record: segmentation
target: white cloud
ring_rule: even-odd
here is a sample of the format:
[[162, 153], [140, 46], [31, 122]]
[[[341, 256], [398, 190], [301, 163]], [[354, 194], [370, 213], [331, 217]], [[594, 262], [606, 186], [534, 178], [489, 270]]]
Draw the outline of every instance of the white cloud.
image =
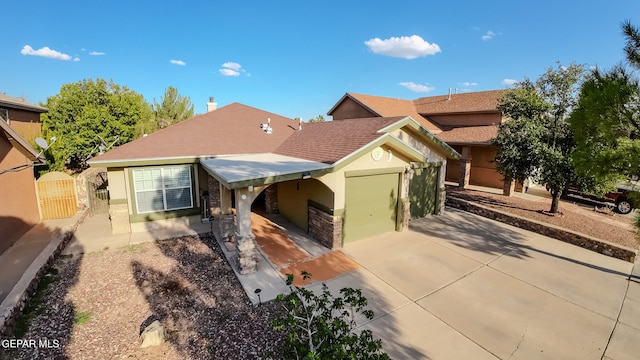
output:
[[462, 82], [462, 86], [466, 87], [477, 86], [478, 84], [474, 82], [464, 82], [463, 84]]
[[95, 51], [91, 51], [90, 53], [89, 51], [89, 55], [94, 56], [102, 56], [107, 54], [104, 52]]
[[30, 45], [26, 45], [21, 49], [21, 54], [26, 55], [37, 56], [62, 60], [66, 61], [71, 60], [71, 56], [68, 55], [49, 48], [50, 47], [43, 47], [35, 51]]
[[170, 63], [173, 64], [183, 66], [187, 65], [186, 64], [184, 61], [180, 60], [170, 60]]
[[231, 69], [225, 68], [219, 70], [222, 75], [225, 76], [234, 76], [236, 77], [240, 75], [241, 74], [237, 71]]
[[374, 38], [364, 42], [373, 53], [384, 55], [409, 59], [431, 55], [441, 52], [440, 48], [436, 43], [431, 44], [417, 35], [410, 36], [394, 37], [383, 40], [378, 38]]
[[240, 75], [241, 72], [250, 77], [252, 75], [249, 73], [244, 69], [242, 69], [242, 67], [239, 63], [233, 62], [225, 62], [222, 66], [222, 68], [218, 71], [224, 76], [232, 76], [236, 77]]
[[502, 84], [505, 85], [509, 86], [510, 85], [514, 85], [517, 81], [517, 80], [506, 78], [504, 80], [503, 78]]
[[227, 62], [223, 64], [222, 63], [222, 67], [228, 69], [238, 71], [243, 67], [239, 64], [234, 62]]
[[428, 85], [417, 84], [413, 82], [402, 82], [398, 84], [412, 91], [425, 93], [433, 91], [436, 88], [427, 86]]
[[73, 58], [74, 63], [75, 62], [79, 62], [80, 60], [80, 58], [76, 56], [76, 57]]
[[486, 41], [492, 39], [496, 34], [490, 30], [488, 30], [482, 37], [481, 36], [482, 40]]

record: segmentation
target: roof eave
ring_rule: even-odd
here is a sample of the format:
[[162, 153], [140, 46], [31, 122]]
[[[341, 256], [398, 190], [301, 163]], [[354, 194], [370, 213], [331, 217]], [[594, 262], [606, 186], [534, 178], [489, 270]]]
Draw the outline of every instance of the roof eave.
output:
[[496, 109], [487, 109], [483, 110], [473, 110], [461, 111], [439, 112], [418, 112], [420, 115], [425, 116], [452, 115], [456, 115], [479, 114], [491, 114], [500, 113], [500, 111]]
[[24, 110], [36, 112], [41, 113], [48, 112], [48, 109], [46, 108], [35, 105], [24, 104], [20, 104], [12, 102], [2, 101], [0, 99], [0, 107], [6, 107], [14, 109]]
[[234, 189], [245, 188], [249, 186], [258, 186], [293, 180], [299, 180], [304, 178], [302, 177], [308, 175], [311, 177], [318, 177], [326, 174], [332, 172], [332, 167], [328, 167], [323, 169], [299, 171], [286, 174], [281, 174], [272, 176], [258, 177], [250, 179], [235, 181], [231, 181], [208, 167], [203, 165], [203, 169], [225, 187], [232, 190]]
[[197, 163], [202, 158], [210, 157], [211, 155], [205, 156], [187, 156], [169, 157], [147, 158], [122, 159], [104, 160], [90, 160], [86, 162], [92, 167], [105, 167], [109, 168], [118, 167], [127, 167], [144, 166], [163, 165], [165, 164], [170, 165], [192, 163]]
[[419, 151], [389, 133], [384, 133], [379, 137], [349, 154], [333, 164], [333, 171], [338, 170], [344, 167], [359, 158], [365, 153], [370, 151], [377, 147], [387, 143], [389, 143], [393, 146], [399, 149], [405, 154], [413, 158], [419, 162], [426, 162], [427, 158]]
[[20, 135], [16, 133], [14, 129], [9, 126], [6, 122], [0, 120], [0, 129], [6, 134], [9, 139], [9, 142], [15, 147], [17, 147], [30, 161], [37, 162], [41, 165], [47, 164], [41, 153], [39, 153], [24, 139]]
[[408, 116], [384, 128], [379, 130], [379, 132], [390, 132], [401, 128], [407, 126], [411, 128], [422, 136], [431, 143], [437, 146], [441, 153], [446, 157], [452, 159], [458, 159], [462, 156], [452, 148], [447, 143], [440, 139], [430, 131], [424, 127], [414, 119]]

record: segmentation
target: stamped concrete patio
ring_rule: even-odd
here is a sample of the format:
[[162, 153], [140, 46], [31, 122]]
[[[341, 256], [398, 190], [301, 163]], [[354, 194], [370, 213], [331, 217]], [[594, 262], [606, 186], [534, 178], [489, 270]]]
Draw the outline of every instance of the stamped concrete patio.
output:
[[359, 323], [383, 340], [383, 348], [395, 359], [637, 359], [640, 352], [640, 283], [634, 265], [533, 233], [456, 210], [448, 210], [445, 215], [413, 221], [409, 232], [385, 234], [347, 245], [343, 251], [359, 264], [359, 268], [328, 282], [330, 289], [337, 290], [345, 286], [362, 288], [376, 316], [370, 323], [361, 318]]

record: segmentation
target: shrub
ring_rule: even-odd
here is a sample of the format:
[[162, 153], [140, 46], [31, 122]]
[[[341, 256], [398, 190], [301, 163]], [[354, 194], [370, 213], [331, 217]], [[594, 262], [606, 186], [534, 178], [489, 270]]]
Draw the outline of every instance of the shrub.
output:
[[[373, 311], [365, 309], [367, 302], [360, 289], [344, 288], [340, 290], [340, 295], [334, 296], [328, 289], [327, 285], [323, 283], [321, 294], [316, 294], [308, 289], [292, 286], [294, 275], [287, 274], [287, 283], [291, 290], [290, 294], [281, 294], [275, 299], [286, 309], [285, 314], [276, 318], [272, 323], [273, 329], [287, 332], [287, 337], [284, 348], [284, 358], [289, 359], [389, 359], [388, 355], [381, 351], [382, 343], [380, 339], [374, 339], [371, 330], [355, 331], [356, 326], [355, 317], [359, 312], [370, 320], [374, 315]], [[312, 275], [304, 271], [300, 274], [307, 280]]]

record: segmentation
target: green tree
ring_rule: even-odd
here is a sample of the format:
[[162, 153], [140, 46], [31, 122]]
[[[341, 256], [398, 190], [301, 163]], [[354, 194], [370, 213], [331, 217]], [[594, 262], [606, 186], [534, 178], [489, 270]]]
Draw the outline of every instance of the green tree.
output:
[[528, 178], [547, 184], [552, 194], [551, 213], [558, 212], [560, 195], [567, 184], [576, 180], [571, 157], [574, 147], [573, 137], [566, 120], [576, 103], [579, 83], [584, 75], [583, 66], [574, 64], [565, 67], [558, 63], [556, 68], [551, 67], [534, 82], [528, 79], [519, 82], [514, 89], [505, 91], [499, 100], [498, 108], [509, 121], [502, 123], [499, 128], [497, 137], [492, 141], [497, 150], [496, 161], [497, 169], [506, 179], [523, 181]]
[[318, 115], [318, 116], [309, 120], [310, 123], [317, 122], [324, 122], [326, 121], [323, 115]]
[[42, 126], [44, 135], [48, 138], [55, 136], [57, 140], [49, 149], [46, 155], [49, 161], [49, 170], [60, 170], [64, 168], [75, 171], [81, 170], [87, 167], [86, 161], [93, 155], [97, 155], [100, 150], [105, 148], [103, 142], [110, 144], [117, 138], [117, 143], [122, 144], [130, 141], [138, 137], [135, 130], [138, 123], [148, 121], [152, 116], [151, 106], [147, 103], [143, 96], [128, 88], [103, 79], [86, 79], [75, 83], [69, 83], [62, 86], [59, 93], [47, 98], [45, 106], [50, 110], [42, 116]]
[[[633, 72], [623, 65], [618, 65], [604, 72], [596, 68], [589, 75], [581, 88], [578, 105], [570, 119], [571, 127], [575, 135], [576, 149], [573, 156], [577, 171], [590, 180], [586, 185], [587, 189], [596, 193], [603, 193], [616, 187], [616, 183], [635, 175], [640, 175], [640, 82]], [[626, 20], [621, 26], [626, 40], [624, 50], [629, 64], [640, 70], [640, 30]], [[636, 221], [640, 225], [640, 215]], [[640, 199], [634, 199], [639, 203]]]
[[[370, 320], [374, 315], [371, 310], [366, 310], [367, 300], [358, 289], [346, 288], [340, 289], [340, 295], [334, 296], [323, 283], [321, 293], [317, 294], [307, 289], [291, 285], [293, 281], [293, 274], [288, 274], [287, 284], [291, 286], [291, 291], [288, 295], [280, 294], [276, 300], [282, 304], [286, 313], [273, 320], [273, 329], [287, 332], [287, 338], [284, 348], [284, 359], [363, 359], [380, 360], [389, 359], [388, 355], [381, 350], [381, 340], [374, 339], [371, 330], [355, 331], [356, 325], [355, 318], [356, 314], [360, 313]], [[311, 275], [303, 270], [302, 275], [304, 279], [309, 279]]]
[[627, 59], [631, 65], [635, 67], [640, 69], [640, 29], [632, 25], [628, 19], [622, 23], [622, 27], [623, 33], [626, 39], [626, 43], [624, 49]]
[[155, 112], [155, 129], [151, 129], [148, 133], [152, 132], [154, 130], [161, 129], [192, 117], [194, 116], [194, 107], [189, 97], [180, 95], [177, 89], [171, 86], [165, 89], [164, 95], [159, 103], [154, 100], [153, 108]]
[[573, 156], [577, 172], [590, 181], [584, 185], [589, 190], [596, 193], [603, 193], [614, 188], [616, 182], [638, 173], [640, 166], [640, 86], [637, 79], [622, 66], [617, 66], [605, 72], [596, 69], [591, 72], [582, 86], [578, 104], [569, 121], [576, 143], [576, 149]]

